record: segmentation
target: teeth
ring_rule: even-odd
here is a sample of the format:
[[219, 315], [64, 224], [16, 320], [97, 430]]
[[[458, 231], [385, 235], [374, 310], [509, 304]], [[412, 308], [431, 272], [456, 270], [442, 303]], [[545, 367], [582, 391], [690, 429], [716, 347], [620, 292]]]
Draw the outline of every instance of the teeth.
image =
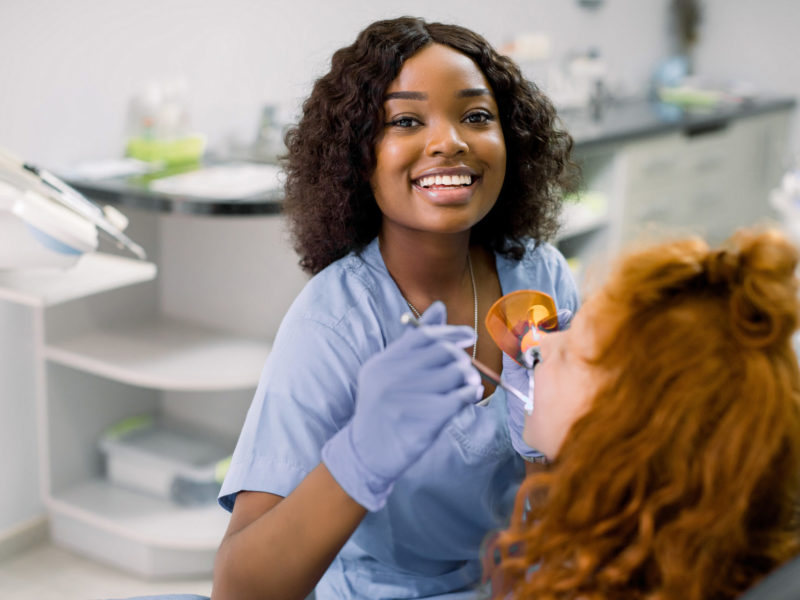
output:
[[421, 187], [442, 186], [467, 186], [472, 184], [472, 177], [469, 175], [438, 175], [434, 176], [428, 176], [420, 178], [416, 183]]

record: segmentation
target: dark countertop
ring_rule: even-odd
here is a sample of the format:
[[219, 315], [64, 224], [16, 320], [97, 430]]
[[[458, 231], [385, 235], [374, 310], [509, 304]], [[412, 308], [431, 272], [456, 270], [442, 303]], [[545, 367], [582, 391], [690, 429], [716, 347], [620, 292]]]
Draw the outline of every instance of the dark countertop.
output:
[[[610, 143], [617, 143], [675, 131], [684, 131], [689, 134], [721, 128], [730, 120], [781, 110], [793, 110], [797, 102], [792, 98], [762, 98], [735, 105], [724, 105], [709, 111], [699, 112], [685, 112], [675, 106], [639, 101], [611, 103], [603, 107], [599, 118], [595, 120], [587, 110], [564, 110], [559, 113], [564, 124], [573, 137], [578, 151]], [[266, 215], [280, 213], [283, 193], [280, 188], [258, 195], [225, 200], [192, 196], [182, 196], [151, 191], [148, 187], [148, 177], [118, 177], [100, 180], [86, 180], [66, 179], [67, 183], [91, 199], [99, 202], [140, 208], [159, 212], [204, 215]]]
[[150, 177], [118, 177], [95, 180], [64, 179], [68, 184], [95, 202], [132, 207], [158, 212], [203, 215], [237, 216], [278, 214], [281, 210], [283, 195], [283, 190], [279, 188], [258, 195], [221, 199], [186, 195], [168, 194], [150, 190], [148, 184]]
[[559, 113], [563, 123], [574, 139], [576, 149], [585, 149], [597, 145], [620, 142], [676, 131], [683, 131], [689, 134], [721, 128], [731, 120], [781, 110], [792, 110], [797, 102], [792, 98], [764, 98], [735, 104], [722, 105], [711, 110], [703, 111], [685, 111], [674, 105], [663, 104], [643, 101], [611, 103], [602, 108], [600, 118], [594, 119], [588, 110], [566, 110]]

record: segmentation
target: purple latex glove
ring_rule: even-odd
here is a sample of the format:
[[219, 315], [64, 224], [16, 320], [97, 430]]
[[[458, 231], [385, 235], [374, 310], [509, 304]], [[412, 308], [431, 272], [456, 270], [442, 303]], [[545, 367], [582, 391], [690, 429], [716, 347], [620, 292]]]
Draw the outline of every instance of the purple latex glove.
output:
[[[508, 411], [507, 425], [513, 447], [524, 459], [536, 460], [544, 455], [530, 446], [523, 440], [523, 432], [526, 414], [524, 405], [515, 398], [507, 395], [506, 400]], [[504, 352], [502, 357], [503, 367], [502, 376], [508, 384], [512, 386], [531, 397], [531, 406], [533, 406], [534, 393], [533, 380], [534, 357], [532, 353], [528, 353], [525, 357], [527, 368], [522, 366]], [[558, 326], [551, 331], [567, 329], [573, 313], [568, 309], [560, 309], [558, 313]]]
[[355, 411], [350, 421], [322, 447], [322, 460], [335, 479], [350, 496], [371, 512], [383, 507], [395, 481], [431, 446], [447, 423], [466, 406], [480, 398], [482, 388], [479, 375], [462, 349], [474, 344], [474, 332], [471, 327], [446, 325], [446, 307], [440, 302], [434, 302], [422, 316], [422, 327], [409, 329], [383, 351], [365, 362], [359, 374]]

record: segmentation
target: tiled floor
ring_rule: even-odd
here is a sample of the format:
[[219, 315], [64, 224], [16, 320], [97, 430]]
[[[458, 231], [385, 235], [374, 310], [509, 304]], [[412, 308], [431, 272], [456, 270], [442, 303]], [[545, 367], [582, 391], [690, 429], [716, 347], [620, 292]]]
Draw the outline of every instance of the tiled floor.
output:
[[211, 579], [189, 580], [146, 581], [110, 567], [104, 566], [49, 544], [44, 544], [19, 556], [0, 562], [0, 598], [19, 600], [95, 600], [157, 594], [179, 593], [209, 595], [211, 588]]

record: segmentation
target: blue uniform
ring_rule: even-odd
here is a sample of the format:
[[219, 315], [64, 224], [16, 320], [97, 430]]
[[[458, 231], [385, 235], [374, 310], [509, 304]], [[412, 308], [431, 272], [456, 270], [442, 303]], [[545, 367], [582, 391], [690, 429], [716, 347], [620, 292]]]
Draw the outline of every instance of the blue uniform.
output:
[[[332, 264], [311, 279], [289, 309], [281, 325], [250, 408], [220, 494], [220, 505], [231, 511], [237, 491], [263, 491], [286, 497], [319, 462], [322, 445], [352, 417], [360, 365], [403, 333], [400, 317], [409, 308], [384, 263], [375, 239], [358, 255], [352, 253]], [[520, 481], [524, 475], [524, 462], [513, 451], [507, 431], [505, 393], [499, 389], [488, 406], [466, 408], [449, 424], [427, 453], [401, 476], [383, 509], [367, 514], [317, 586], [316, 598], [366, 598], [472, 597], [481, 573], [479, 547], [488, 531], [506, 526]], [[563, 255], [546, 243], [535, 249], [532, 242], [521, 262], [497, 255], [496, 265], [503, 294], [520, 289], [536, 289], [552, 295], [558, 307], [577, 311], [579, 296]]]

